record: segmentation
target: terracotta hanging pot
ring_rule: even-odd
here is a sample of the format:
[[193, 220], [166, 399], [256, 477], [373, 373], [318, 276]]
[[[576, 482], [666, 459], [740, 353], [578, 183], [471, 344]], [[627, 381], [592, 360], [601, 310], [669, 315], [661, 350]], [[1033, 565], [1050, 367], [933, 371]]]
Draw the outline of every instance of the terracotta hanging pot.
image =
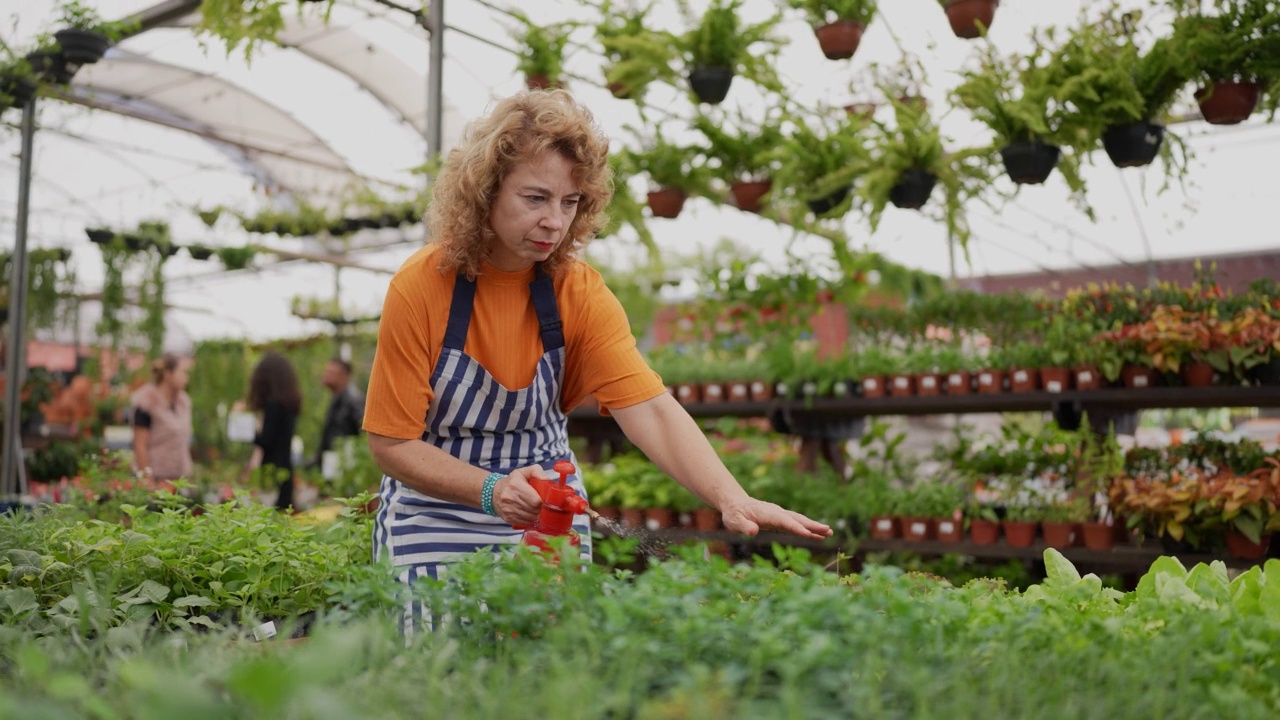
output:
[[1115, 166], [1120, 168], [1145, 166], [1150, 164], [1159, 152], [1165, 132], [1163, 125], [1142, 121], [1113, 126], [1107, 129], [1102, 136], [1104, 150]]
[[771, 188], [771, 180], [762, 180], [758, 181], [738, 181], [731, 184], [730, 189], [735, 205], [743, 211], [756, 213], [760, 212], [762, 205], [761, 199]]
[[847, 114], [852, 117], [859, 117], [869, 119], [874, 116], [877, 107], [876, 103], [862, 102], [860, 103], [853, 103], [845, 106], [844, 108]]
[[1000, 0], [949, 0], [944, 9], [953, 32], [958, 38], [971, 39], [981, 37], [987, 29], [991, 27]]
[[687, 199], [687, 194], [682, 190], [670, 188], [661, 188], [650, 192], [647, 196], [648, 205], [655, 217], [671, 219], [678, 218]]
[[814, 31], [824, 55], [831, 60], [839, 60], [851, 58], [855, 53], [860, 43], [865, 27], [859, 22], [851, 20], [840, 20], [835, 22], [815, 27]]
[[1195, 93], [1202, 115], [1207, 123], [1217, 125], [1231, 125], [1238, 124], [1250, 117], [1256, 108], [1260, 95], [1260, 84], [1250, 81], [1224, 81], [1216, 83], [1209, 88], [1201, 88]]
[[1059, 147], [1036, 141], [1011, 143], [1000, 150], [1001, 159], [1010, 178], [1017, 184], [1041, 184], [1046, 180], [1059, 161], [1061, 152]]
[[913, 168], [904, 173], [895, 185], [890, 189], [889, 196], [890, 201], [897, 207], [901, 209], [919, 209], [926, 204], [937, 182], [937, 176], [919, 169]]
[[698, 67], [691, 71], [688, 78], [692, 91], [700, 102], [715, 105], [720, 104], [726, 97], [734, 76], [734, 71], [728, 67]]

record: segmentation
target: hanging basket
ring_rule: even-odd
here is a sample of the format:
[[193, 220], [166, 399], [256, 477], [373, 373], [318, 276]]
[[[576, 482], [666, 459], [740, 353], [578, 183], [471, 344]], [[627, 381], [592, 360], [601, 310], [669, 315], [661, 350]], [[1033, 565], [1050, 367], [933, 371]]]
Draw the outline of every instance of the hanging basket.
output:
[[[34, 80], [28, 77], [15, 77], [0, 77], [0, 94], [11, 98], [11, 107], [22, 108], [35, 94], [38, 88]], [[0, 112], [4, 109], [4, 105], [0, 103]]]
[[890, 189], [889, 198], [893, 205], [899, 208], [915, 210], [925, 206], [937, 182], [936, 175], [916, 168], [912, 168], [903, 173], [898, 182]]
[[736, 206], [743, 211], [757, 213], [762, 209], [761, 199], [771, 188], [771, 180], [762, 180], [760, 181], [738, 181], [731, 184], [730, 190]]
[[632, 98], [632, 92], [628, 86], [620, 82], [609, 82], [607, 86], [610, 92], [615, 98], [625, 100]]
[[1144, 121], [1112, 126], [1105, 131], [1102, 137], [1104, 149], [1115, 166], [1120, 168], [1145, 166], [1151, 163], [1159, 152], [1165, 132], [1165, 126]]
[[729, 90], [734, 74], [731, 68], [715, 66], [713, 67], [699, 67], [692, 70], [689, 75], [689, 82], [693, 92], [700, 102], [718, 106], [725, 98]]
[[817, 217], [822, 217], [826, 216], [841, 205], [846, 200], [850, 193], [850, 188], [843, 188], [827, 196], [807, 201], [807, 205], [813, 214]]
[[838, 20], [838, 21], [815, 27], [814, 31], [823, 53], [828, 60], [841, 60], [851, 58], [858, 48], [864, 31], [864, 27], [861, 22], [850, 20]]
[[203, 246], [197, 246], [193, 245], [186, 248], [190, 257], [196, 260], [207, 260], [213, 256], [214, 252], [211, 248]]
[[1015, 142], [1001, 149], [1000, 154], [1009, 177], [1017, 184], [1040, 184], [1045, 181], [1059, 161], [1061, 152], [1059, 147], [1036, 141], [1037, 142]]
[[55, 37], [65, 59], [70, 62], [82, 65], [95, 63], [103, 57], [109, 46], [110, 42], [107, 36], [97, 32], [75, 28], [68, 28], [56, 32]]
[[110, 243], [116, 234], [111, 230], [98, 228], [87, 228], [85, 232], [91, 242], [102, 245]]
[[649, 207], [655, 217], [673, 219], [679, 217], [688, 194], [681, 190], [669, 188], [661, 188], [649, 192], [647, 198]]
[[866, 102], [859, 102], [843, 106], [849, 117], [858, 117], [866, 119], [871, 119], [875, 114], [877, 107], [876, 103]]
[[58, 52], [45, 50], [29, 53], [25, 58], [38, 78], [49, 83], [60, 85], [66, 85], [71, 81], [79, 65], [69, 65], [64, 56]]
[[1257, 82], [1247, 81], [1225, 81], [1216, 83], [1209, 89], [1201, 88], [1194, 94], [1206, 123], [1217, 125], [1232, 125], [1240, 123], [1250, 117], [1257, 105], [1260, 94], [1260, 87]]
[[957, 37], [965, 39], [972, 39], [980, 37], [989, 29], [993, 21], [996, 10], [999, 4], [999, 0], [949, 0], [944, 9], [953, 32]]

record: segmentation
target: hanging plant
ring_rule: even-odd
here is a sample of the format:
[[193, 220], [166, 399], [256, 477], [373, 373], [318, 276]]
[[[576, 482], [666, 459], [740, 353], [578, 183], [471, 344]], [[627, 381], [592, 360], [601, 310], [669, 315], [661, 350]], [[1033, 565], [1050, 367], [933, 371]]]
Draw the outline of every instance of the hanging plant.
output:
[[139, 303], [143, 310], [143, 316], [138, 327], [147, 342], [149, 359], [155, 359], [162, 354], [166, 328], [165, 321], [166, 304], [165, 299], [166, 294], [164, 272], [164, 265], [171, 255], [162, 249], [160, 245], [155, 245], [145, 254], [146, 272], [139, 286]]
[[[238, 48], [243, 47], [243, 55], [246, 61], [250, 61], [255, 51], [263, 43], [278, 44], [278, 33], [284, 29], [284, 11], [291, 4], [283, 0], [203, 0], [199, 6], [200, 19], [195, 28], [198, 34], [218, 38], [224, 45], [228, 56]], [[295, 3], [297, 15], [302, 16], [305, 8], [315, 7], [319, 10], [307, 10], [311, 17], [320, 19], [327, 23], [334, 0], [323, 0], [320, 4], [299, 0]]]
[[673, 66], [678, 56], [676, 38], [668, 32], [650, 29], [651, 22], [646, 19], [652, 7], [652, 1], [643, 7], [624, 11], [616, 8], [612, 0], [605, 0], [601, 6], [601, 21], [595, 25], [595, 33], [607, 61], [604, 72], [607, 85], [611, 93], [619, 99], [641, 99], [649, 85], [657, 80], [675, 84], [677, 76]]
[[852, 206], [850, 195], [854, 180], [865, 171], [869, 158], [867, 139], [868, 120], [864, 117], [846, 115], [837, 120], [828, 117], [810, 118], [790, 116], [784, 124], [791, 129], [786, 139], [774, 149], [774, 158], [778, 164], [774, 174], [771, 204], [777, 206], [780, 200], [800, 205], [797, 215], [803, 215], [806, 209], [820, 219], [844, 216]]
[[763, 22], [752, 25], [744, 23], [738, 14], [744, 0], [713, 0], [708, 8], [699, 16], [690, 7], [688, 0], [678, 0], [681, 12], [691, 29], [679, 39], [679, 46], [687, 68], [690, 87], [699, 102], [715, 105], [724, 100], [735, 75], [739, 75], [769, 90], [780, 93], [784, 90], [773, 66], [783, 43], [774, 33], [782, 18], [780, 13]]
[[[70, 258], [70, 251], [65, 248], [36, 248], [27, 253], [27, 288], [25, 297], [26, 321], [32, 329], [54, 329], [62, 318], [62, 307], [69, 276], [65, 263]], [[12, 270], [12, 255], [6, 253], [0, 256], [0, 284], [4, 289], [4, 308], [8, 308], [9, 290], [8, 285]]]
[[948, 18], [949, 23], [955, 36], [964, 39], [973, 39], [985, 36], [991, 26], [999, 4], [999, 0], [938, 0]]
[[101, 315], [95, 327], [95, 331], [99, 337], [109, 340], [109, 346], [117, 357], [122, 344], [125, 326], [123, 315], [126, 299], [125, 273], [134, 256], [131, 252], [127, 250], [121, 240], [117, 239], [100, 245], [103, 261], [104, 277], [101, 294]]
[[214, 251], [211, 247], [199, 244], [193, 244], [186, 247], [189, 256], [193, 259], [202, 261], [207, 260], [213, 256]]
[[[1203, 115], [1210, 124], [1238, 124], [1252, 115], [1269, 84], [1279, 82], [1280, 74], [1280, 14], [1272, 0], [1240, 0], [1212, 3], [1213, 12], [1204, 13], [1204, 3], [1197, 0], [1167, 0], [1180, 15], [1175, 22], [1173, 35], [1178, 45], [1185, 50], [1185, 56], [1195, 63], [1203, 86], [1195, 93]], [[1276, 97], [1268, 101], [1268, 108], [1274, 112]]]
[[240, 247], [222, 247], [217, 250], [217, 254], [225, 269], [230, 270], [240, 270], [249, 266], [257, 252], [255, 246], [244, 246]]
[[659, 256], [660, 252], [652, 233], [648, 227], [644, 211], [645, 203], [635, 197], [630, 189], [630, 181], [637, 173], [631, 152], [624, 151], [608, 156], [614, 182], [614, 191], [606, 211], [608, 223], [600, 232], [599, 237], [608, 237], [617, 234], [623, 225], [631, 226], [641, 243], [647, 248], [651, 259]]
[[54, 33], [57, 43], [66, 61], [80, 65], [95, 63], [101, 59], [111, 44], [120, 39], [128, 28], [124, 22], [104, 22], [95, 10], [84, 6], [76, 0], [72, 0], [61, 5], [60, 24], [65, 27]]
[[736, 132], [700, 114], [694, 119], [694, 127], [705, 137], [707, 145], [703, 150], [711, 174], [729, 186], [734, 203], [738, 208], [748, 212], [761, 212], [763, 196], [769, 192], [772, 184], [771, 175], [779, 164], [773, 150], [783, 141], [783, 135], [776, 117], [757, 124], [740, 117], [738, 124], [743, 128]]
[[216, 206], [207, 210], [197, 210], [197, 214], [201, 221], [209, 228], [213, 228], [221, 216], [224, 209], [222, 206]]
[[832, 60], [849, 59], [855, 54], [865, 30], [877, 12], [877, 0], [787, 0], [790, 7], [804, 11], [808, 21], [813, 28], [824, 56]]
[[659, 138], [650, 142], [640, 151], [629, 151], [629, 162], [636, 171], [647, 174], [651, 182], [651, 189], [648, 194], [648, 204], [655, 217], [677, 218], [687, 198], [691, 195], [708, 195], [712, 193], [709, 177], [701, 156], [696, 148], [670, 144]]
[[38, 85], [30, 64], [22, 59], [16, 59], [0, 65], [0, 113], [11, 107], [21, 108], [35, 95]]
[[512, 10], [511, 14], [520, 24], [518, 28], [509, 29], [513, 37], [521, 46], [517, 69], [525, 76], [526, 86], [531, 90], [562, 88], [564, 84], [562, 79], [564, 55], [570, 33], [576, 27], [577, 23], [561, 23], [551, 24], [535, 22], [522, 12]]

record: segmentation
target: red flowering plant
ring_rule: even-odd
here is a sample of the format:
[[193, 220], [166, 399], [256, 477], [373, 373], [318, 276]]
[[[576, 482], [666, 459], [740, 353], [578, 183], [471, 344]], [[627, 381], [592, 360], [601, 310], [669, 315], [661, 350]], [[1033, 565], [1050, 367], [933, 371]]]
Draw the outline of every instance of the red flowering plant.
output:
[[1143, 351], [1149, 356], [1151, 366], [1161, 371], [1177, 373], [1186, 362], [1208, 363], [1221, 373], [1229, 370], [1228, 334], [1216, 316], [1216, 308], [1195, 312], [1188, 311], [1179, 306], [1158, 305], [1154, 308], [1149, 319], [1133, 327], [1128, 335], [1141, 343]]
[[1270, 361], [1280, 355], [1280, 320], [1266, 310], [1260, 307], [1248, 307], [1236, 315], [1224, 328], [1224, 343], [1232, 368], [1239, 375], [1252, 368]]

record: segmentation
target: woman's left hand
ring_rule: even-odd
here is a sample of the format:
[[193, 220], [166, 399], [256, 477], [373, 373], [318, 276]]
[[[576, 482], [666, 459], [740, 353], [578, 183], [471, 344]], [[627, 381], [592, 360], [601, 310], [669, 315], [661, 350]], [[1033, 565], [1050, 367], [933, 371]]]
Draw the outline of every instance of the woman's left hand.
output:
[[754, 536], [762, 529], [774, 529], [789, 532], [799, 536], [814, 539], [821, 539], [832, 536], [832, 532], [829, 526], [810, 519], [802, 514], [787, 510], [777, 505], [752, 498], [748, 498], [722, 508], [723, 524], [728, 531]]

